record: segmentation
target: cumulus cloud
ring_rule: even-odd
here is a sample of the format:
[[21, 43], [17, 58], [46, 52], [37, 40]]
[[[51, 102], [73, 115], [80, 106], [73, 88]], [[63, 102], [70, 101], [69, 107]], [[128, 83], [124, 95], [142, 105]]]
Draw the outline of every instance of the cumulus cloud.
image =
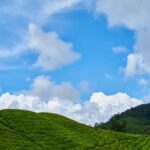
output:
[[16, 95], [12, 95], [8, 93], [2, 94], [0, 97], [0, 109], [11, 108], [24, 109], [33, 111], [38, 112], [51, 112], [63, 115], [80, 122], [89, 125], [93, 125], [97, 122], [102, 122], [106, 121], [113, 115], [117, 113], [125, 111], [125, 110], [138, 105], [142, 104], [142, 101], [135, 98], [130, 98], [127, 94], [121, 93], [116, 93], [118, 94], [108, 96], [101, 92], [99, 93], [93, 93], [90, 99], [82, 103], [72, 101], [62, 100], [61, 98], [57, 97], [52, 97], [46, 102], [42, 100], [37, 96], [20, 94]]
[[149, 52], [150, 46], [150, 42], [149, 44], [150, 36], [150, 15], [149, 17], [150, 9], [150, 1], [146, 0], [141, 1], [141, 0], [132, 1], [128, 0], [98, 0], [97, 3], [96, 12], [101, 14], [105, 14], [107, 16], [109, 23], [110, 26], [119, 26], [121, 25], [126, 27], [129, 29], [136, 31], [136, 41], [134, 46], [134, 50], [133, 54], [129, 54], [127, 61], [127, 65], [125, 69], [125, 74], [128, 76], [133, 76], [131, 75], [150, 73], [150, 67], [149, 69], [150, 61], [150, 50]]
[[72, 43], [64, 42], [59, 36], [56, 32], [49, 32], [47, 33], [43, 31], [37, 26], [34, 24], [30, 24], [29, 29], [29, 36], [30, 34], [29, 42], [29, 46], [32, 50], [33, 51], [38, 54], [38, 59], [36, 63], [35, 64], [36, 67], [40, 67], [46, 70], [51, 70], [62, 67], [63, 66], [72, 63], [80, 58], [80, 54], [76, 52], [74, 52]]
[[40, 102], [39, 98], [30, 96], [26, 96], [22, 94], [16, 95], [12, 95], [9, 93], [5, 93], [1, 95], [0, 98], [0, 109], [13, 108], [20, 109], [33, 110], [40, 109], [42, 106]]
[[132, 76], [137, 74], [141, 74], [141, 75], [145, 73], [150, 73], [150, 66], [149, 68], [148, 64], [145, 63], [144, 59], [141, 54], [135, 53], [131, 54], [129, 54], [127, 58], [127, 65], [125, 69], [124, 70], [127, 77]]
[[[126, 0], [98, 0], [97, 2], [97, 6], [96, 11], [102, 13], [106, 14], [109, 20], [109, 24], [112, 26], [117, 25], [126, 25], [128, 28], [133, 29], [139, 29], [143, 28], [148, 27], [148, 24], [150, 24], [149, 17], [150, 5], [149, 7], [150, 2], [147, 0], [143, 0], [142, 2], [139, 0], [134, 1]], [[117, 3], [117, 7], [113, 7], [116, 5]], [[117, 9], [114, 9], [115, 8]]]
[[[83, 123], [92, 125], [97, 122], [102, 122], [108, 120], [113, 115], [119, 112], [121, 112], [129, 108], [142, 104], [142, 101], [131, 97], [124, 93], [120, 93], [109, 96], [102, 93], [93, 93], [90, 99], [82, 102], [76, 101], [80, 98], [77, 90], [68, 82], [64, 82], [59, 84], [44, 76], [39, 76], [34, 80], [30, 90], [25, 92], [20, 92], [20, 94], [15, 94], [5, 93], [0, 96], [0, 109], [9, 108], [13, 108], [30, 110], [38, 112], [52, 112], [60, 114], [76, 120]], [[51, 70], [56, 69], [68, 64], [72, 63], [80, 58], [80, 54], [74, 51], [73, 44], [63, 41], [56, 32], [45, 32], [38, 26], [42, 26], [47, 20], [51, 16], [74, 7], [83, 0], [32, 0], [32, 2], [29, 0], [10, 0], [9, 2], [5, 1], [0, 7], [0, 12], [1, 24], [5, 29], [9, 33], [14, 37], [13, 41], [16, 45], [18, 39], [23, 39], [26, 31], [26, 27], [31, 21], [36, 24], [29, 24], [29, 32], [28, 45], [32, 51], [38, 55], [38, 59], [35, 63], [34, 67], [40, 67], [46, 70]], [[130, 75], [137, 74], [134, 72], [149, 72], [148, 64], [149, 62], [149, 44], [148, 39], [150, 39], [149, 34], [149, 1], [144, 0], [141, 2], [140, 0], [134, 1], [124, 0], [100, 0], [97, 4], [97, 13], [105, 13], [108, 17], [110, 26], [118, 25], [122, 24], [129, 28], [137, 31], [137, 36], [134, 51], [134, 53], [129, 55], [129, 60], [125, 71]], [[15, 56], [22, 53], [22, 49], [27, 48], [25, 44], [23, 48], [14, 48], [13, 50], [9, 49], [3, 53], [0, 52], [0, 56], [5, 58]], [[84, 89], [88, 88], [88, 84], [84, 82], [85, 83], [81, 83], [81, 88]], [[92, 0], [84, 0], [87, 2], [87, 6], [90, 7], [93, 2]], [[145, 40], [142, 39], [146, 36]], [[118, 7], [115, 7], [117, 3]]]
[[[52, 20], [50, 18], [54, 15], [68, 11], [72, 9], [78, 5], [83, 0], [31, 0], [25, 0], [27, 1], [21, 0], [7, 0], [0, 4], [0, 15], [1, 23], [0, 21], [1, 28], [1, 32], [0, 39], [1, 43], [0, 50], [0, 58], [4, 58], [8, 60], [10, 57], [19, 56], [27, 52], [28, 48], [26, 41], [27, 27], [30, 23], [31, 22], [33, 22], [41, 26], [43, 26]], [[46, 52], [40, 53], [41, 54], [36, 64], [36, 66], [42, 67], [47, 70], [55, 68], [57, 68], [57, 66], [61, 67], [60, 63], [62, 63], [62, 65], [71, 63], [78, 59], [78, 57], [80, 57], [77, 53], [73, 53], [72, 47], [73, 49], [72, 43], [68, 43], [64, 42], [60, 39], [58, 34], [54, 32], [50, 33], [49, 34], [49, 39], [53, 40], [53, 42], [56, 42], [55, 44], [58, 44], [57, 48], [53, 49], [53, 51], [57, 49], [57, 51], [59, 46], [62, 46], [63, 51], [61, 51], [64, 55], [61, 57], [60, 62], [57, 60], [55, 60], [59, 63], [56, 64], [53, 59], [58, 59], [59, 59], [57, 53], [57, 58], [56, 57], [52, 59], [51, 59], [50, 54], [47, 57]], [[11, 65], [16, 65], [15, 64], [14, 59], [11, 60]], [[23, 62], [20, 62], [20, 64], [29, 61], [24, 59], [23, 57]], [[53, 60], [49, 63], [53, 64], [50, 66], [48, 62], [49, 60], [50, 59]], [[45, 64], [43, 64], [43, 59], [47, 59], [46, 60]], [[5, 39], [9, 34], [9, 39], [5, 40]], [[6, 64], [4, 66], [3, 62], [0, 62], [5, 68]], [[48, 54], [50, 50], [48, 48], [47, 52]], [[7, 65], [7, 69], [9, 65], [10, 66], [8, 63]], [[62, 58], [63, 56], [67, 56], [64, 58]], [[51, 48], [55, 45], [54, 44], [51, 47]], [[48, 44], [51, 45], [52, 43]], [[31, 28], [30, 29], [33, 31]]]
[[[68, 11], [77, 7], [83, 7], [83, 3], [85, 7], [91, 7], [92, 3], [93, 3], [92, 0], [36, 0], [25, 0], [27, 1], [21, 0], [5, 0], [0, 6], [0, 15], [1, 23], [0, 21], [1, 29], [1, 33], [0, 38], [1, 42], [0, 51], [0, 58], [4, 58], [10, 61], [10, 57], [14, 58], [14, 56], [19, 56], [19, 57], [26, 52], [27, 52], [28, 48], [26, 40], [27, 36], [26, 34], [28, 31], [27, 26], [30, 25], [30, 30], [33, 36], [32, 37], [33, 40], [39, 40], [34, 38], [35, 33], [35, 29], [33, 24], [29, 22], [33, 22], [41, 27], [42, 26], [46, 25], [51, 22], [52, 24], [54, 17], [53, 19], [51, 18], [55, 15]], [[58, 68], [56, 67], [61, 67], [66, 64], [72, 63], [80, 58], [80, 54], [74, 52], [73, 49], [73, 45], [60, 39], [59, 35], [55, 32], [51, 32], [49, 33], [45, 33], [45, 37], [47, 35], [51, 40], [54, 39], [51, 42], [56, 42], [52, 45], [49, 41], [49, 44], [45, 42], [44, 44], [49, 45], [51, 45], [51, 47], [51, 48], [57, 43], [58, 45], [53, 51], [57, 49], [58, 50], [62, 45], [61, 55], [65, 56], [65, 58], [60, 57], [62, 58], [61, 59], [57, 58], [61, 56], [59, 56], [51, 58], [52, 56], [52, 49], [50, 55], [49, 52], [45, 46], [43, 52], [40, 48], [41, 52], [37, 47], [38, 51], [34, 50], [39, 54], [38, 60], [35, 66], [40, 67], [47, 70], [52, 70]], [[2, 64], [3, 68], [14, 68], [16, 67], [11, 67], [8, 63], [7, 66], [2, 62], [0, 62]], [[22, 58], [22, 62], [20, 62], [20, 64], [24, 64], [24, 62], [27, 62], [26, 58]], [[15, 60], [11, 58], [11, 65], [15, 66]], [[8, 36], [8, 34], [10, 38], [6, 40], [3, 38]], [[54, 62], [54, 59], [60, 59], [56, 61], [58, 63]], [[45, 63], [44, 64], [43, 59], [45, 59]], [[48, 59], [51, 59], [50, 63]], [[44, 33], [43, 31], [43, 35], [44, 37]], [[40, 37], [38, 38], [41, 38], [41, 34]], [[11, 26], [12, 28], [9, 27]]]
[[42, 100], [46, 100], [50, 99], [54, 97], [56, 97], [63, 100], [68, 100], [73, 101], [77, 100], [76, 101], [80, 99], [79, 93], [73, 86], [70, 82], [63, 82], [59, 84], [57, 84], [53, 81], [47, 77], [43, 76], [38, 76], [38, 77], [34, 79], [33, 83], [32, 83], [30, 91], [28, 91], [28, 94], [33, 95], [38, 97]]

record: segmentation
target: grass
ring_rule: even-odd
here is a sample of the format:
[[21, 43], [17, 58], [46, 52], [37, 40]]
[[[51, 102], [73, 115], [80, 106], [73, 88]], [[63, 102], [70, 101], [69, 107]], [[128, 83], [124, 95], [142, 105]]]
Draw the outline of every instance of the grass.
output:
[[150, 150], [150, 137], [145, 135], [139, 135], [120, 133], [94, 128], [81, 124], [62, 116], [54, 114], [48, 113], [36, 113], [28, 111], [18, 110], [1, 110], [0, 113], [0, 150]]

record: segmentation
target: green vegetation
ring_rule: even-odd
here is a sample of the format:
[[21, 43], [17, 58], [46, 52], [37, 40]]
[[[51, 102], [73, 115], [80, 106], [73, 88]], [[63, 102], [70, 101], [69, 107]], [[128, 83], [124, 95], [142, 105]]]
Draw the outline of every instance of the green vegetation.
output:
[[27, 111], [19, 110], [0, 110], [0, 150], [150, 150], [150, 137], [145, 135], [138, 135], [123, 133], [115, 132], [104, 130], [97, 128], [93, 128], [76, 122], [65, 117], [54, 114], [48, 113], [36, 113]]
[[96, 127], [98, 127], [109, 130], [124, 132], [131, 133], [146, 134], [150, 135], [150, 104], [144, 104], [137, 107], [131, 109], [124, 112], [120, 114], [118, 114], [112, 117], [107, 123], [97, 124]]

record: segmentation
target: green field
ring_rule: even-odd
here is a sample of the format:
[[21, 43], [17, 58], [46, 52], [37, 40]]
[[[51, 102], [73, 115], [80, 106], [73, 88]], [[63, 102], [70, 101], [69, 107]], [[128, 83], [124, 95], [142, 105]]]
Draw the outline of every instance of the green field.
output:
[[47, 113], [36, 113], [27, 111], [19, 110], [1, 110], [0, 113], [0, 150], [150, 150], [150, 137], [145, 135], [138, 135], [108, 131], [100, 129], [90, 127], [76, 122], [67, 118], [55, 114]]

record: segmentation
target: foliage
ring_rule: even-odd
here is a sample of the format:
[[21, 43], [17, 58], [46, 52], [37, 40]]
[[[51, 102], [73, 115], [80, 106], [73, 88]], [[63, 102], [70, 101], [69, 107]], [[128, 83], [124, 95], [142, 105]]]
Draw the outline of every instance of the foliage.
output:
[[48, 113], [34, 113], [29, 111], [17, 110], [1, 110], [0, 113], [0, 150], [109, 150], [107, 149], [114, 150], [138, 150], [136, 149], [145, 150], [149, 150], [150, 146], [150, 137], [143, 135], [135, 135], [109, 131], [91, 127], [78, 123], [65, 117], [54, 114]]
[[150, 104], [145, 104], [132, 108], [120, 114], [114, 115], [108, 122], [100, 124], [98, 125], [97, 123], [96, 127], [99, 128], [110, 130], [124, 132], [132, 133], [145, 134], [150, 134]]

